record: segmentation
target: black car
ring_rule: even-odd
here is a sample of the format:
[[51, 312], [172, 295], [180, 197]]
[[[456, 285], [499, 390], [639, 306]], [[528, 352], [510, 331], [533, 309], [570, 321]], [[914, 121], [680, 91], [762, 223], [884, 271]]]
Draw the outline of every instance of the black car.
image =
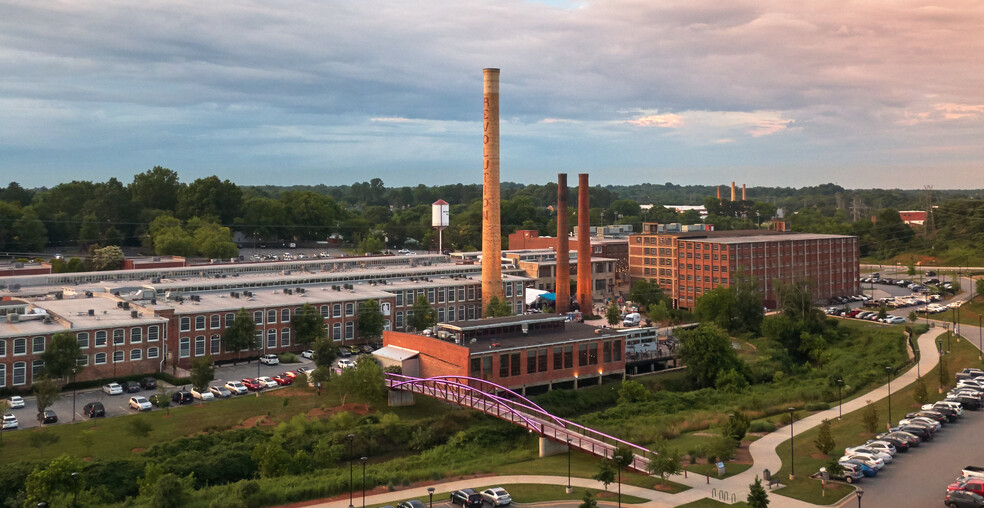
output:
[[140, 391], [141, 387], [139, 383], [135, 381], [125, 381], [120, 383], [124, 393], [135, 393]]
[[50, 409], [46, 409], [43, 413], [39, 413], [37, 416], [38, 421], [44, 424], [57, 423], [58, 419], [57, 415], [54, 411]]
[[980, 408], [981, 404], [979, 399], [975, 397], [967, 395], [958, 395], [951, 398], [948, 398], [948, 400], [952, 400], [960, 403], [964, 409], [969, 410], [977, 410]]
[[983, 497], [975, 492], [964, 490], [953, 490], [946, 493], [944, 500], [945, 507], [954, 508], [973, 508], [984, 507], [984, 497]]
[[928, 428], [920, 426], [912, 425], [906, 425], [898, 428], [898, 431], [907, 432], [913, 434], [917, 436], [923, 441], [928, 441], [932, 440], [933, 434]]
[[452, 505], [459, 504], [466, 508], [482, 508], [484, 503], [484, 499], [482, 495], [474, 490], [469, 488], [460, 490], [450, 493], [450, 501]]
[[151, 389], [156, 389], [157, 385], [157, 380], [152, 377], [146, 377], [140, 380], [140, 387], [146, 390]]
[[172, 403], [179, 404], [189, 404], [193, 402], [193, 398], [192, 394], [188, 391], [182, 391], [184, 390], [174, 392], [171, 397]]
[[909, 440], [904, 440], [899, 437], [890, 437], [886, 435], [877, 438], [878, 440], [886, 442], [894, 446], [897, 452], [907, 452], [911, 446], [915, 444], [911, 444]]
[[890, 432], [888, 433], [877, 435], [877, 439], [892, 439], [906, 442], [910, 448], [917, 446], [921, 443], [922, 439], [917, 435], [905, 432]]
[[426, 504], [421, 501], [417, 500], [408, 500], [410, 501], [405, 501], [398, 504], [396, 508], [426, 508]]
[[83, 408], [83, 414], [90, 418], [101, 417], [105, 417], [105, 410], [103, 404], [100, 402], [91, 402], [86, 404]]

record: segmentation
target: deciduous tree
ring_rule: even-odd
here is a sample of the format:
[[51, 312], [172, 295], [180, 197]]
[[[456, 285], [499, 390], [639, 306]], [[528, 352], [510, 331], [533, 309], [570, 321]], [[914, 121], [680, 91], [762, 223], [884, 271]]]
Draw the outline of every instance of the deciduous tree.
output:
[[53, 335], [50, 343], [46, 351], [42, 354], [41, 358], [44, 364], [44, 373], [52, 378], [64, 378], [71, 374], [73, 369], [76, 369], [76, 373], [81, 371], [84, 367], [78, 365], [78, 360], [81, 356], [81, 351], [77, 340], [73, 333], [66, 332], [60, 332]]
[[357, 327], [360, 338], [365, 339], [378, 338], [382, 333], [384, 325], [384, 318], [380, 308], [379, 302], [374, 299], [369, 299], [359, 305], [357, 321]]
[[436, 313], [430, 304], [425, 295], [418, 295], [417, 299], [413, 304], [410, 310], [413, 314], [408, 319], [410, 326], [417, 331], [422, 331], [435, 325], [436, 323]]
[[197, 391], [201, 392], [206, 390], [210, 382], [214, 379], [215, 368], [211, 356], [193, 358], [191, 362], [190, 376], [191, 384]]
[[324, 326], [325, 322], [324, 318], [315, 307], [306, 302], [291, 318], [291, 325], [294, 331], [294, 336], [296, 343], [306, 346], [316, 342], [318, 340], [326, 337], [326, 332]]
[[713, 386], [719, 372], [726, 372], [732, 369], [740, 370], [741, 362], [732, 346], [728, 335], [720, 328], [713, 324], [702, 324], [695, 329], [681, 333], [681, 341], [678, 353], [681, 360], [687, 367], [688, 374], [700, 388]]
[[32, 387], [32, 391], [35, 393], [38, 414], [39, 418], [43, 414], [45, 410], [53, 405], [57, 401], [60, 396], [60, 388], [51, 378], [45, 377], [40, 380], [35, 382]]
[[814, 444], [816, 448], [821, 454], [828, 455], [833, 450], [836, 445], [831, 429], [831, 423], [828, 419], [824, 419], [819, 427], [817, 436], [814, 440]]
[[221, 341], [224, 349], [228, 352], [233, 351], [239, 353], [243, 350], [247, 350], [252, 351], [258, 348], [256, 336], [256, 326], [252, 315], [245, 308], [241, 308], [237, 313], [234, 321], [232, 325], [224, 330]]

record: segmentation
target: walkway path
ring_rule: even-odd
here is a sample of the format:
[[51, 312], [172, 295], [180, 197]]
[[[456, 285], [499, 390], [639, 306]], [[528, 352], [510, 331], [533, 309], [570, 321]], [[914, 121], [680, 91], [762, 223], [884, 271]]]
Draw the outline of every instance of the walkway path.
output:
[[[747, 496], [748, 488], [756, 476], [761, 477], [763, 470], [778, 471], [781, 467], [782, 461], [775, 451], [776, 447], [790, 437], [788, 427], [783, 427], [753, 442], [749, 448], [754, 465], [747, 471], [725, 479], [710, 479], [709, 484], [706, 476], [690, 474], [685, 478], [681, 475], [673, 477], [673, 481], [687, 485], [692, 488], [676, 495], [628, 485], [621, 485], [622, 493], [650, 500], [640, 505], [627, 505], [645, 508], [665, 508], [684, 504], [707, 497], [716, 497], [724, 492], [729, 499], [744, 501]], [[535, 484], [567, 485], [567, 476], [512, 475], [488, 477], [435, 484], [438, 492], [446, 492], [483, 485], [524, 483]], [[368, 496], [365, 502], [366, 506], [386, 503], [395, 505], [399, 501], [410, 499], [426, 500], [428, 496], [425, 486]], [[919, 337], [918, 342], [921, 351], [931, 353], [921, 355], [919, 366], [920, 372], [927, 372], [937, 365], [939, 357], [935, 353], [935, 340], [944, 330], [935, 328]], [[836, 406], [831, 409], [813, 414], [794, 423], [793, 432], [794, 436], [816, 427], [825, 419], [836, 419], [839, 411]], [[888, 386], [884, 385], [844, 403], [843, 410], [845, 414], [863, 408], [868, 400], [879, 400], [888, 395]], [[770, 508], [810, 508], [816, 505], [775, 494], [770, 496]], [[892, 380], [893, 390], [899, 390], [916, 381], [916, 369], [910, 369]], [[577, 487], [603, 490], [604, 486], [599, 481], [583, 478], [571, 478], [571, 484]], [[311, 505], [326, 508], [347, 508], [350, 502], [347, 498]], [[361, 506], [361, 496], [357, 496], [356, 505]], [[799, 474], [812, 474], [814, 471], [804, 471]]]

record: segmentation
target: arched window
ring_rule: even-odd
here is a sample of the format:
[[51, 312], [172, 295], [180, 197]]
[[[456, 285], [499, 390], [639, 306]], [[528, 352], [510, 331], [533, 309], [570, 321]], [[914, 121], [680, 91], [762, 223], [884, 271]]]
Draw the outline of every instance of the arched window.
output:
[[105, 353], [96, 353], [94, 357], [94, 363], [97, 365], [105, 364], [107, 361], [107, 354]]
[[125, 356], [124, 351], [120, 350], [113, 352], [113, 362], [115, 363], [119, 363], [124, 361], [125, 360]]

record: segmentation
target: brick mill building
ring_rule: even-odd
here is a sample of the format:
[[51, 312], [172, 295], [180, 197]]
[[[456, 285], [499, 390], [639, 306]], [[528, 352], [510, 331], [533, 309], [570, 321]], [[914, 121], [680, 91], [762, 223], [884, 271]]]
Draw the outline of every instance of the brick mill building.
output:
[[859, 293], [859, 239], [853, 236], [767, 231], [713, 231], [713, 227], [704, 225], [686, 226], [670, 224], [644, 223], [641, 234], [631, 235], [629, 241], [629, 267], [631, 277], [658, 283], [678, 308], [692, 309], [700, 296], [718, 286], [731, 286], [735, 272], [742, 270], [757, 280], [766, 306], [772, 307], [776, 305], [774, 290], [776, 281], [790, 283], [809, 280], [817, 300]]

